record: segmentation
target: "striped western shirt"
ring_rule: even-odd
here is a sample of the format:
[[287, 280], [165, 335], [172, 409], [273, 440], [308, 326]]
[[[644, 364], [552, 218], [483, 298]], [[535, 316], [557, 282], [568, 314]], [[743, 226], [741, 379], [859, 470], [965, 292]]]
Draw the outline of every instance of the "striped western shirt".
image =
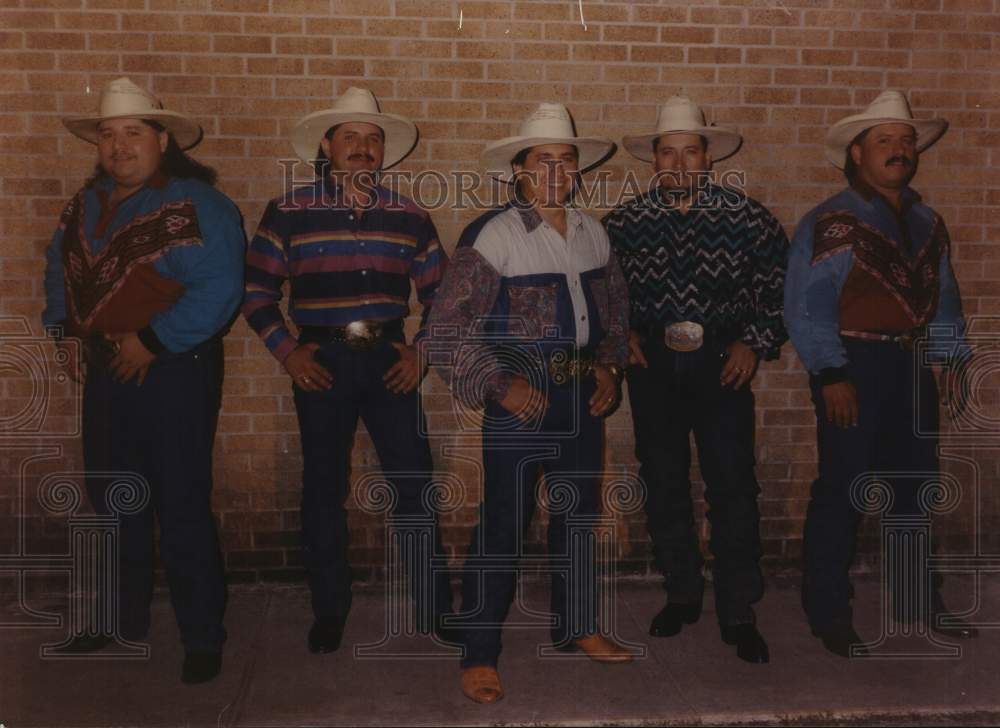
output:
[[289, 280], [288, 316], [296, 326], [343, 326], [355, 320], [387, 321], [407, 316], [412, 280], [422, 307], [424, 322], [448, 261], [429, 214], [406, 197], [378, 186], [376, 203], [361, 214], [341, 201], [341, 196], [327, 184], [319, 181], [270, 202], [248, 249], [243, 314], [277, 360], [282, 361], [298, 346], [279, 307], [284, 281]]

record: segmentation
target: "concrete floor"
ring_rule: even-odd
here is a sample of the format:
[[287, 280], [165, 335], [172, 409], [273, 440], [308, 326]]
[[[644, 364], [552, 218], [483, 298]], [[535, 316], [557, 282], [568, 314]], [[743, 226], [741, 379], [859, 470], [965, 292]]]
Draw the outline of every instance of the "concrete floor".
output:
[[[606, 724], [625, 725], [772, 723], [898, 725], [1000, 725], [1000, 577], [983, 581], [978, 621], [998, 624], [961, 646], [960, 656], [921, 656], [846, 660], [826, 653], [807, 630], [794, 583], [772, 580], [758, 611], [759, 627], [770, 643], [772, 662], [761, 666], [743, 663], [721, 642], [709, 601], [703, 619], [672, 639], [647, 638], [648, 619], [660, 608], [664, 592], [650, 582], [620, 582], [615, 599], [618, 638], [635, 644], [642, 656], [631, 664], [606, 666], [578, 658], [537, 656], [548, 630], [507, 627], [500, 671], [507, 697], [494, 706], [477, 706], [460, 693], [458, 664], [452, 652], [426, 638], [397, 637], [375, 647], [386, 632], [382, 591], [358, 591], [341, 650], [322, 656], [308, 654], [304, 639], [311, 621], [307, 591], [301, 588], [264, 587], [232, 589], [226, 621], [229, 634], [222, 676], [203, 686], [184, 686], [178, 681], [182, 653], [166, 594], [156, 595], [149, 658], [125, 659], [101, 652], [101, 659], [41, 659], [39, 646], [62, 639], [61, 629], [8, 627], [0, 631], [0, 723], [7, 728], [34, 726], [222, 726]], [[857, 626], [865, 639], [879, 633], [879, 583], [865, 578], [857, 582]], [[508, 623], [537, 621], [530, 611], [543, 609], [547, 598], [542, 584], [527, 585], [524, 609], [512, 611]], [[953, 609], [971, 608], [975, 602], [972, 581], [950, 579], [946, 592]], [[924, 639], [897, 639], [889, 644], [896, 652], [939, 652]], [[10, 605], [0, 621], [11, 623], [20, 611]], [[31, 607], [55, 610], [59, 605], [51, 599]]]

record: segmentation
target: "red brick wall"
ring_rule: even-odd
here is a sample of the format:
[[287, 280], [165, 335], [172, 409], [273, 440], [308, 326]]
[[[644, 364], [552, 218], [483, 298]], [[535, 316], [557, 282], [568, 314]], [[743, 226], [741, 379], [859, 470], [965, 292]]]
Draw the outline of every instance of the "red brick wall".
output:
[[[841, 186], [840, 174], [824, 160], [821, 142], [829, 123], [864, 106], [885, 86], [908, 90], [917, 116], [947, 116], [952, 129], [923, 159], [915, 185], [948, 221], [954, 243], [953, 257], [968, 314], [1000, 314], [1000, 257], [996, 216], [1000, 197], [1000, 3], [995, 0], [775, 0], [596, 2], [561, 0], [0, 0], [0, 291], [0, 314], [25, 317], [38, 335], [44, 249], [61, 207], [93, 167], [93, 149], [64, 131], [60, 117], [94, 110], [101, 85], [122, 74], [158, 93], [167, 107], [193, 114], [207, 133], [195, 156], [218, 168], [221, 188], [240, 205], [251, 235], [267, 200], [283, 189], [278, 159], [291, 156], [286, 135], [292, 123], [352, 85], [368, 86], [388, 110], [413, 117], [422, 139], [403, 170], [473, 168], [484, 142], [512, 133], [525, 113], [540, 101], [561, 101], [571, 108], [581, 132], [614, 136], [651, 128], [657, 106], [673, 93], [688, 93], [717, 121], [740, 129], [745, 148], [725, 166], [746, 169], [748, 191], [775, 211], [790, 233], [800, 215]], [[230, 573], [238, 580], [296, 578], [300, 456], [288, 380], [241, 321], [227, 339], [227, 380], [216, 451], [216, 506]], [[774, 566], [797, 564], [808, 485], [815, 472], [814, 426], [803, 373], [790, 346], [780, 361], [762, 366], [755, 382], [758, 406], [758, 467], [766, 555]], [[44, 472], [80, 466], [76, 440], [52, 435], [73, 430], [72, 387], [50, 379], [44, 424], [22, 443], [62, 445], [63, 455], [25, 465], [26, 452], [4, 447], [0, 514], [41, 513], [18, 498], [21, 470], [29, 491]], [[958, 512], [941, 529], [962, 544], [972, 525], [972, 486], [977, 476], [987, 495], [1000, 476], [988, 432], [976, 449], [963, 444], [956, 452], [970, 461], [950, 465], [970, 488]], [[355, 567], [370, 577], [382, 562], [381, 519], [354, 510], [351, 516]], [[619, 558], [625, 571], [646, 573], [649, 559], [642, 517], [620, 518]], [[39, 397], [39, 376], [7, 371], [1, 379], [5, 423]], [[609, 420], [608, 469], [634, 471], [630, 417], [625, 407]], [[472, 502], [448, 517], [447, 541], [453, 549], [466, 542], [475, 500], [475, 469], [441, 460], [439, 465], [470, 482]], [[449, 250], [472, 213], [441, 209], [433, 217]], [[60, 545], [61, 525], [31, 517], [24, 528], [46, 549]], [[448, 424], [451, 404], [436, 379], [426, 386], [432, 422]], [[353, 456], [355, 475], [378, 469], [370, 441], [361, 431]], [[640, 166], [620, 150], [609, 165], [614, 181]], [[987, 496], [982, 508], [983, 526], [1000, 526], [997, 504]], [[982, 387], [986, 403], [996, 405], [997, 375], [986, 374]], [[17, 319], [6, 319], [4, 332], [16, 330]]]

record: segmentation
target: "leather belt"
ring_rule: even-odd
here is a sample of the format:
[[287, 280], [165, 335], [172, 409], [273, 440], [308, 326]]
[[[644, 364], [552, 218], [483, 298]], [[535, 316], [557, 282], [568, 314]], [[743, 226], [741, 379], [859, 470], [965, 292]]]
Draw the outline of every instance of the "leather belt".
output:
[[304, 326], [300, 327], [300, 337], [303, 341], [319, 343], [341, 342], [345, 344], [351, 349], [357, 351], [370, 351], [379, 341], [395, 334], [402, 334], [404, 327], [403, 318], [380, 322], [368, 320], [353, 321], [342, 327], [330, 327]]
[[915, 341], [927, 336], [926, 326], [924, 326], [900, 332], [867, 331], [849, 330], [841, 330], [840, 335], [844, 337], [874, 342], [895, 344], [905, 351], [913, 351]]

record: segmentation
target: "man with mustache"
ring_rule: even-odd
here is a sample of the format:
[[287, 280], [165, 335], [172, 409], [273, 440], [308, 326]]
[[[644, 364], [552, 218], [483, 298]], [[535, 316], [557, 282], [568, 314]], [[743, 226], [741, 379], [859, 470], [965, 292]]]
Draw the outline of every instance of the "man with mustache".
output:
[[483, 491], [479, 523], [473, 534], [463, 576], [462, 624], [466, 654], [462, 661], [461, 688], [469, 700], [492, 704], [504, 696], [497, 669], [502, 646], [502, 626], [512, 602], [525, 539], [535, 509], [540, 470], [554, 478], [546, 482], [550, 506], [548, 537], [549, 559], [569, 562], [569, 568], [553, 569], [551, 584], [551, 637], [556, 649], [581, 652], [599, 663], [622, 663], [632, 659], [628, 652], [598, 632], [594, 547], [585, 534], [571, 532], [599, 514], [604, 418], [616, 405], [621, 371], [627, 357], [626, 326], [627, 299], [624, 283], [602, 227], [570, 202], [581, 172], [599, 165], [614, 147], [608, 138], [577, 136], [568, 110], [560, 104], [542, 103], [525, 119], [518, 134], [489, 144], [481, 155], [487, 171], [513, 186], [514, 203], [474, 221], [463, 235], [434, 305], [426, 344], [455, 354], [455, 367], [442, 371], [457, 399], [468, 407], [483, 407]]
[[[212, 450], [221, 398], [224, 338], [242, 297], [245, 238], [239, 211], [229, 199], [214, 188], [215, 172], [184, 153], [202, 139], [202, 127], [182, 114], [165, 109], [154, 96], [126, 78], [118, 78], [102, 89], [99, 114], [63, 120], [69, 131], [97, 147], [98, 170], [66, 207], [47, 253], [45, 324], [63, 326], [68, 335], [80, 338], [87, 368], [71, 376], [85, 375], [83, 403], [83, 448], [89, 498], [99, 515], [120, 513], [121, 493], [106, 474], [137, 473], [149, 487], [148, 501], [135, 494], [138, 507], [119, 516], [117, 549], [120, 580], [116, 609], [99, 602], [101, 613], [118, 615], [116, 639], [141, 642], [148, 636], [153, 583], [154, 515], [159, 525], [159, 549], [185, 651], [181, 680], [193, 684], [213, 679], [221, 669], [225, 591], [222, 561], [211, 508]], [[81, 635], [65, 648], [68, 652], [89, 652], [104, 648], [113, 640], [109, 634]]]
[[[396, 515], [427, 516], [433, 464], [428, 442], [422, 435], [418, 388], [423, 375], [414, 347], [404, 341], [404, 317], [408, 315], [412, 283], [426, 317], [448, 261], [429, 214], [412, 201], [378, 184], [378, 172], [402, 161], [417, 143], [417, 127], [402, 116], [381, 112], [372, 92], [351, 87], [329, 108], [306, 116], [292, 128], [291, 141], [299, 158], [316, 166], [317, 180], [269, 203], [248, 251], [243, 314], [290, 377], [300, 429], [304, 465], [301, 513], [302, 540], [315, 620], [308, 635], [308, 648], [318, 654], [338, 649], [351, 602], [346, 501], [353, 438], [359, 416], [364, 420], [389, 485]], [[452, 610], [448, 574], [438, 570], [429, 584], [430, 556], [444, 554], [437, 529], [423, 563], [406, 562], [419, 630], [448, 638], [442, 616]], [[286, 279], [290, 284], [289, 315], [299, 334], [292, 334], [278, 305]]]
[[690, 434], [694, 432], [709, 511], [716, 613], [723, 642], [735, 646], [738, 657], [753, 664], [769, 662], [768, 646], [758, 630], [752, 605], [763, 596], [757, 484], [754, 471], [754, 399], [750, 384], [760, 360], [776, 359], [786, 338], [781, 319], [781, 295], [787, 239], [778, 221], [764, 206], [734, 189], [715, 184], [710, 174], [713, 162], [736, 153], [742, 138], [732, 130], [706, 124], [702, 110], [686, 97], [672, 97], [660, 108], [655, 132], [625, 137], [622, 144], [633, 156], [652, 163], [654, 178], [650, 191], [617, 207], [603, 220], [629, 285], [631, 307], [628, 382], [640, 474], [647, 488], [646, 509], [655, 560], [665, 579], [668, 601], [649, 626], [652, 637], [671, 637], [700, 618], [704, 585], [699, 538], [695, 529], [690, 478]]
[[[817, 421], [819, 476], [813, 485], [804, 534], [803, 603], [814, 635], [833, 653], [850, 658], [852, 645], [862, 642], [853, 628], [849, 571], [860, 512], [852, 503], [852, 482], [872, 471], [891, 487], [892, 514], [919, 514], [919, 487], [937, 479], [937, 438], [920, 434], [938, 431], [938, 388], [931, 368], [917, 357], [914, 342], [926, 335], [928, 325], [950, 326], [955, 344], [949, 360], [968, 351], [959, 341], [964, 329], [959, 292], [950, 263], [950, 243], [945, 223], [909, 185], [917, 170], [919, 155], [941, 137], [948, 127], [945, 119], [915, 120], [903, 93], [888, 90], [877, 97], [864, 112], [844, 118], [832, 126], [826, 138], [826, 157], [844, 172], [849, 186], [808, 213], [798, 225], [791, 248], [785, 294], [786, 323], [794, 346], [808, 372]], [[926, 595], [920, 588], [927, 574], [903, 573], [889, 595], [892, 615], [897, 622], [911, 623], [917, 602], [930, 595], [932, 618], [929, 628], [950, 637], [972, 637], [976, 630], [947, 613], [935, 582]], [[950, 381], [943, 376], [944, 394]]]

